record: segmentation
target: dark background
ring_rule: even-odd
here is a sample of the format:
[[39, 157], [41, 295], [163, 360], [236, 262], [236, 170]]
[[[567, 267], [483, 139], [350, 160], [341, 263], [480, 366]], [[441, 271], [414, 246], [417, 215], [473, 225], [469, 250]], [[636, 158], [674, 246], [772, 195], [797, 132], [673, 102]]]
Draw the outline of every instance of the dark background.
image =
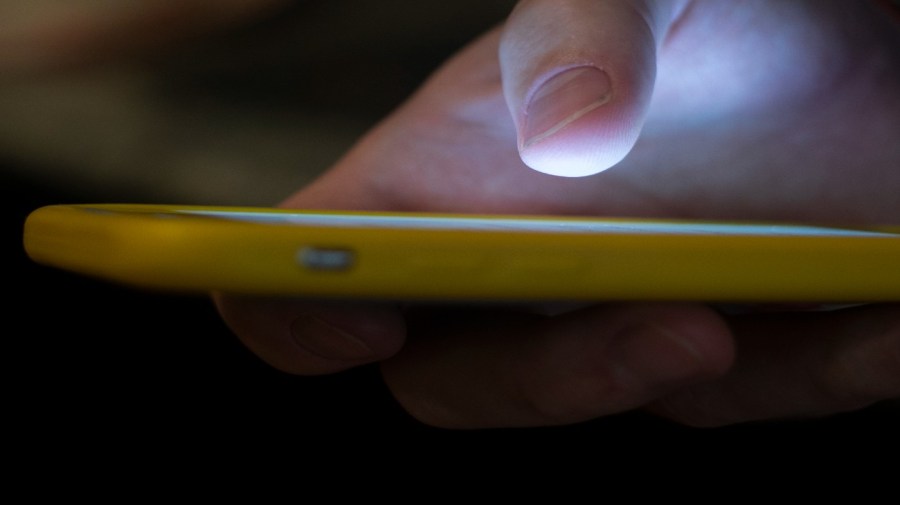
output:
[[[459, 6], [411, 14], [427, 26], [404, 36], [384, 36], [386, 18], [373, 20], [371, 13], [343, 14], [337, 2], [299, 2], [269, 18], [194, 42], [185, 49], [145, 55], [126, 65], [101, 65], [75, 72], [7, 80], [0, 89], [0, 190], [7, 209], [3, 223], [7, 269], [5, 322], [7, 386], [5, 415], [11, 440], [26, 445], [28, 457], [99, 455], [116, 456], [177, 451], [199, 446], [268, 446], [309, 454], [313, 447], [332, 447], [356, 440], [394, 442], [413, 439], [424, 452], [494, 448], [502, 443], [529, 454], [570, 449], [608, 456], [638, 451], [649, 456], [675, 448], [738, 455], [749, 449], [792, 453], [813, 448], [897, 446], [898, 410], [885, 405], [823, 419], [744, 425], [718, 429], [689, 429], [636, 412], [574, 426], [518, 430], [446, 431], [419, 425], [396, 406], [373, 366], [325, 377], [293, 377], [271, 369], [246, 350], [224, 325], [207, 298], [143, 292], [43, 267], [29, 262], [21, 247], [22, 224], [31, 209], [57, 203], [114, 202], [196, 203], [270, 205], [324, 169], [353, 139], [402, 100], [437, 65], [464, 42], [503, 17], [510, 2], [499, 2], [464, 15]], [[330, 141], [290, 142], [291, 138], [313, 131], [335, 134]], [[362, 89], [357, 72], [339, 72], [353, 64], [371, 77]], [[114, 139], [125, 124], [141, 125]], [[232, 160], [223, 166], [198, 166], [226, 159]], [[106, 111], [98, 94], [116, 105]], [[353, 31], [352, 22], [364, 23], [367, 29]], [[256, 178], [270, 181], [248, 186]], [[338, 24], [332, 31], [320, 23]], [[390, 19], [405, 27], [412, 22]]]

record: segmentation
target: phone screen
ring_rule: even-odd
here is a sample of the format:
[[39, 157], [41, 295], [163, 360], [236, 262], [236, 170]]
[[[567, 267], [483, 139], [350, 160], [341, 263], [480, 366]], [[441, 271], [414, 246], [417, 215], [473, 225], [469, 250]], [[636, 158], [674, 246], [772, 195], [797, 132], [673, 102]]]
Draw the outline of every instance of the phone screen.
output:
[[561, 219], [548, 218], [466, 217], [330, 214], [309, 213], [196, 210], [179, 210], [178, 213], [192, 215], [270, 224], [333, 227], [359, 227], [393, 229], [430, 229], [541, 232], [601, 234], [647, 234], [747, 236], [787, 236], [858, 237], [895, 237], [899, 235], [888, 231], [782, 224], [720, 223], [581, 218]]

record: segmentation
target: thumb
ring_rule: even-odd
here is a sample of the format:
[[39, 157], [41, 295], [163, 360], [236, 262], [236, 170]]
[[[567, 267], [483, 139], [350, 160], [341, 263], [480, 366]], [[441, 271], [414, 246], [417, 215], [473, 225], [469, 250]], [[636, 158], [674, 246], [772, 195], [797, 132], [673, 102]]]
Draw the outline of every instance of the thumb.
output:
[[657, 45], [680, 10], [680, 3], [660, 1], [523, 0], [514, 9], [505, 27], [500, 46], [500, 58], [504, 94], [517, 130], [519, 152], [524, 163], [535, 170], [554, 175], [573, 177], [595, 174], [615, 165], [627, 155], [638, 138], [651, 97], [655, 78]]

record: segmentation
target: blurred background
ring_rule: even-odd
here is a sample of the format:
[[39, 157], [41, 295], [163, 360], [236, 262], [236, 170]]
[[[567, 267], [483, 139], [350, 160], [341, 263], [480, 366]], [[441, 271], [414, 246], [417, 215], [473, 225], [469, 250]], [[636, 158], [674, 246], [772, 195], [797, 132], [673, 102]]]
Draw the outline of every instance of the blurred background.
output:
[[596, 448], [608, 456], [634, 453], [634, 448], [783, 449], [786, 443], [819, 449], [822, 438], [845, 434], [848, 447], [857, 447], [861, 436], [882, 442], [881, 434], [896, 431], [897, 415], [879, 406], [860, 412], [823, 419], [749, 425], [715, 430], [691, 430], [634, 412], [572, 427], [478, 432], [448, 432], [426, 428], [409, 419], [393, 402], [373, 366], [327, 377], [291, 377], [265, 366], [229, 333], [206, 298], [141, 292], [33, 265], [21, 249], [22, 224], [29, 211], [46, 204], [93, 202], [138, 202], [266, 206], [275, 204], [327, 168], [366, 130], [405, 99], [431, 71], [469, 40], [506, 18], [514, 0], [295, 0], [133, 0], [0, 0], [0, 191], [10, 212], [4, 215], [12, 302], [7, 305], [8, 367], [12, 377], [5, 394], [16, 437], [28, 445], [21, 458], [77, 457], [88, 452], [117, 457], [147, 451], [183, 450], [203, 441], [217, 446], [222, 428], [231, 434], [227, 444], [276, 444], [309, 450], [314, 441], [328, 445], [357, 438], [395, 442], [398, 436], [449, 442], [444, 447], [456, 450], [504, 441], [533, 456], [538, 448]]
[[330, 165], [353, 141], [406, 97], [445, 58], [488, 27], [503, 21], [514, 1], [423, 1], [231, 0], [225, 1], [1, 0], [0, 15], [0, 154], [17, 174], [36, 181], [76, 190], [103, 191], [121, 201], [140, 199], [163, 202], [268, 205], [276, 203]]

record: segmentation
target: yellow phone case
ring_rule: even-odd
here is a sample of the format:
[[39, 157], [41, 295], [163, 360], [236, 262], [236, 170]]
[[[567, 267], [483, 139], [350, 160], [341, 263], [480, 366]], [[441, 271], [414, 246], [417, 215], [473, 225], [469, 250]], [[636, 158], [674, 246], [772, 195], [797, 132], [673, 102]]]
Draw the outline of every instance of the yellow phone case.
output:
[[47, 206], [32, 212], [25, 223], [24, 244], [27, 254], [36, 262], [125, 284], [174, 292], [222, 292], [288, 296], [424, 300], [683, 300], [733, 302], [808, 301], [825, 302], [867, 302], [900, 300], [900, 227], [862, 229], [828, 228], [766, 223], [728, 223], [616, 219], [388, 213], [320, 212], [277, 209], [154, 205], [101, 204]]

